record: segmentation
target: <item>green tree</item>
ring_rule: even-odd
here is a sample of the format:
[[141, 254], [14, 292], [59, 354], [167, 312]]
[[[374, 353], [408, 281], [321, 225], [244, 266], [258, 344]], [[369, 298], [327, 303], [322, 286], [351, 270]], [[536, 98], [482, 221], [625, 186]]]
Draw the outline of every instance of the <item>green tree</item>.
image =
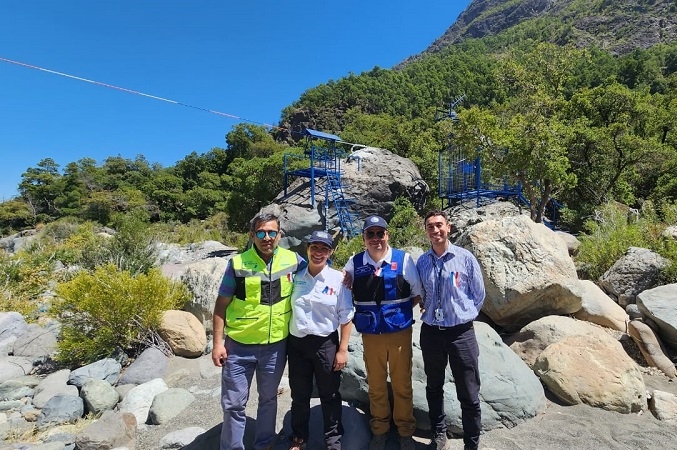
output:
[[58, 216], [58, 213], [55, 201], [62, 191], [61, 176], [59, 172], [59, 165], [51, 158], [45, 158], [38, 163], [36, 167], [29, 168], [22, 175], [22, 179], [19, 185], [19, 191], [20, 195], [29, 206], [32, 212], [34, 224], [40, 221], [47, 221]]

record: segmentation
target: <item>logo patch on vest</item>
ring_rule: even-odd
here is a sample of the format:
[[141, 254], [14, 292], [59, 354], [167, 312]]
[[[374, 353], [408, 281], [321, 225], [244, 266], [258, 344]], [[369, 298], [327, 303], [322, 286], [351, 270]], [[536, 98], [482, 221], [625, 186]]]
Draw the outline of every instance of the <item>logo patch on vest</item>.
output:
[[393, 262], [391, 262], [391, 270], [396, 271], [397, 271], [398, 265], [399, 264], [395, 261]]
[[372, 268], [370, 266], [364, 265], [366, 266], [361, 266], [356, 269], [355, 272], [355, 276], [367, 274], [369, 274], [372, 272]]

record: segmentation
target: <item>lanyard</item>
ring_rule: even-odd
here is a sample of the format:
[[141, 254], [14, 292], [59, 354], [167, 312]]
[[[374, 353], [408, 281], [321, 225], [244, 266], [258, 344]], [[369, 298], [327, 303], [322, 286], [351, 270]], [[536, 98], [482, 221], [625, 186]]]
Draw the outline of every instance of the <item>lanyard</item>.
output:
[[442, 304], [442, 274], [444, 263], [441, 258], [437, 258], [431, 254], [431, 258], [432, 258], [436, 273], [436, 290], [437, 304], [437, 308], [441, 308]]

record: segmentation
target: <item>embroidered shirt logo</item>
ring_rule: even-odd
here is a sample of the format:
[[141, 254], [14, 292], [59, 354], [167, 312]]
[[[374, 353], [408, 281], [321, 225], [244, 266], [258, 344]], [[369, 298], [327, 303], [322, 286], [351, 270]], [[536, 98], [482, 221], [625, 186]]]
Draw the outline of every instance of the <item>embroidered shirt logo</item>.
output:
[[325, 287], [322, 291], [323, 294], [332, 295], [334, 294], [334, 289], [329, 287], [330, 286], [325, 286]]

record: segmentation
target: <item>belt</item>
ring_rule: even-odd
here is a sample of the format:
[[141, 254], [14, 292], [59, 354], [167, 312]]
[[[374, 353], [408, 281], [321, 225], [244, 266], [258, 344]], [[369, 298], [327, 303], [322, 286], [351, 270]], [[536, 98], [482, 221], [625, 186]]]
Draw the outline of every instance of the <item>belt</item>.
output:
[[425, 325], [434, 329], [440, 330], [442, 331], [453, 330], [457, 330], [463, 328], [468, 328], [472, 327], [473, 323], [472, 321], [469, 322], [452, 326], [442, 326], [434, 324], [429, 324], [424, 322], [424, 326]]

